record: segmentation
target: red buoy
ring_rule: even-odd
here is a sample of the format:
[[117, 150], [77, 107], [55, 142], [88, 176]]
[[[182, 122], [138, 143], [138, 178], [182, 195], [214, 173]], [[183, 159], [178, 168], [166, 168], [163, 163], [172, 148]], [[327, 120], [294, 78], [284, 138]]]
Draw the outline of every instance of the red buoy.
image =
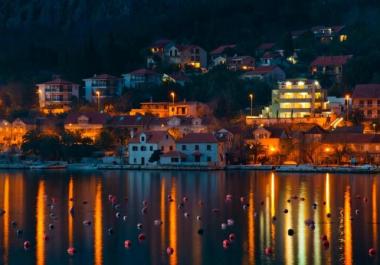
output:
[[273, 251], [271, 247], [266, 247], [264, 251], [266, 253], [264, 254], [268, 256], [273, 254]]
[[167, 247], [166, 251], [167, 255], [171, 256], [172, 254], [173, 256], [174, 251], [175, 250], [171, 247]]
[[73, 247], [69, 247], [67, 250], [68, 255], [73, 256], [76, 252], [75, 248]]
[[230, 241], [226, 239], [224, 240], [223, 240], [222, 244], [224, 249], [228, 249], [230, 245]]
[[368, 252], [369, 256], [375, 256], [376, 255], [376, 251], [375, 248], [370, 248]]
[[145, 240], [146, 238], [145, 234], [143, 233], [142, 233], [138, 235], [138, 240], [141, 242]]
[[31, 245], [30, 241], [25, 241], [23, 245], [25, 250], [29, 249]]
[[231, 233], [229, 236], [229, 238], [230, 242], [231, 242], [235, 241], [236, 237], [234, 233]]
[[130, 249], [132, 246], [132, 242], [129, 240], [125, 240], [124, 242], [124, 246], [126, 249]]

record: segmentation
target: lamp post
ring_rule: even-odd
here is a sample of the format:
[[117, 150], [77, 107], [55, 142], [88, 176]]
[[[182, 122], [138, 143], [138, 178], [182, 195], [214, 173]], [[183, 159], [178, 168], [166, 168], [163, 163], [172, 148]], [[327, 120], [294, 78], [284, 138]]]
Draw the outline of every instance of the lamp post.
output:
[[173, 105], [175, 104], [175, 93], [173, 92], [171, 92], [170, 95], [171, 96]]
[[345, 96], [346, 104], [346, 120], [348, 123], [349, 117], [349, 104], [350, 96], [348, 94]]
[[98, 110], [100, 113], [100, 91], [96, 91], [97, 100]]
[[253, 116], [253, 93], [251, 93], [250, 95], [249, 93], [250, 103], [250, 116]]

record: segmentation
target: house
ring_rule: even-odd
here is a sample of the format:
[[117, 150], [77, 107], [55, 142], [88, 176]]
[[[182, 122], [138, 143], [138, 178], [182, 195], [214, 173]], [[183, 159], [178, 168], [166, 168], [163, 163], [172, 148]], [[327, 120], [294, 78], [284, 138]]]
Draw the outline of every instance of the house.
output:
[[179, 71], [174, 73], [168, 74], [163, 74], [162, 79], [163, 82], [166, 83], [173, 83], [181, 85], [179, 86], [184, 86], [191, 81], [189, 77], [182, 71]]
[[93, 102], [98, 103], [99, 100], [103, 102], [103, 99], [111, 98], [116, 96], [120, 96], [122, 93], [122, 86], [123, 84], [121, 79], [111, 75], [105, 74], [97, 75], [93, 75], [95, 76], [84, 79], [83, 80], [85, 84], [84, 88], [85, 90], [85, 99], [89, 102]]
[[255, 60], [253, 57], [249, 56], [239, 56], [235, 55], [235, 56], [227, 58], [227, 68], [232, 71], [249, 71], [254, 69], [255, 65]]
[[261, 126], [257, 126], [259, 127], [254, 128], [252, 132], [252, 138], [249, 138], [245, 141], [248, 146], [250, 146], [255, 143], [260, 143], [264, 148], [264, 150], [267, 156], [275, 155], [276, 154], [280, 152], [281, 148], [281, 139], [287, 139], [288, 137], [286, 130], [284, 128], [278, 127], [266, 126], [268, 127]]
[[50, 113], [55, 114], [63, 113], [69, 111], [74, 98], [79, 98], [79, 85], [59, 78], [43, 83], [37, 85], [38, 89], [39, 105], [41, 111], [46, 114]]
[[176, 153], [171, 155], [170, 157], [165, 156], [160, 159], [161, 164], [169, 164], [171, 165], [180, 163], [180, 165], [189, 166], [210, 166], [223, 167], [225, 164], [225, 152], [224, 148], [223, 143], [219, 142], [215, 136], [211, 133], [192, 133], [185, 135], [182, 139], [177, 140], [176, 145]]
[[296, 118], [311, 117], [327, 115], [329, 112], [329, 108], [327, 98], [327, 92], [320, 86], [319, 82], [315, 80], [298, 78], [300, 79], [291, 79], [278, 83], [278, 89], [272, 91], [272, 95], [271, 117], [286, 118]]
[[242, 74], [241, 78], [247, 80], [257, 79], [262, 80], [266, 82], [272, 83], [275, 82], [284, 81], [286, 77], [285, 73], [280, 67], [276, 66], [259, 66], [253, 70]]
[[336, 81], [339, 82], [341, 81], [343, 72], [344, 65], [346, 65], [348, 61], [352, 58], [352, 55], [345, 55], [341, 56], [320, 56], [313, 60], [311, 64], [310, 63], [311, 74], [314, 75], [327, 75], [329, 76]]
[[146, 130], [147, 127], [151, 118], [151, 117], [139, 115], [132, 116], [128, 115], [117, 115], [112, 117], [111, 117], [107, 125], [107, 127], [111, 129], [112, 130], [124, 130], [127, 138], [128, 136], [132, 138], [137, 134], [145, 130]]
[[19, 149], [23, 142], [23, 138], [28, 131], [35, 129], [35, 123], [31, 121], [18, 118], [13, 121], [1, 120], [0, 123], [0, 151], [7, 151], [11, 148], [15, 148]]
[[322, 43], [329, 43], [333, 40], [337, 38], [340, 42], [346, 41], [348, 37], [347, 36], [343, 31], [345, 27], [344, 25], [338, 25], [336, 26], [316, 26], [311, 28], [311, 30], [317, 40], [318, 40]]
[[192, 133], [199, 133], [208, 132], [210, 123], [208, 119], [204, 118], [196, 117], [189, 117], [173, 116], [171, 117], [163, 118], [155, 117], [150, 120], [148, 126], [149, 130], [154, 131], [167, 131], [176, 139], [180, 138], [187, 134]]
[[90, 138], [93, 142], [97, 139], [102, 131], [106, 126], [109, 116], [106, 114], [96, 112], [92, 112], [82, 113], [76, 112], [74, 113], [70, 113], [66, 118], [64, 123], [64, 127], [67, 131], [80, 134], [81, 137], [86, 138]]
[[197, 45], [184, 45], [180, 46], [180, 55], [181, 59], [180, 63], [183, 69], [187, 67], [190, 68], [200, 69], [201, 68], [207, 68], [207, 52], [201, 47]]
[[352, 107], [354, 110], [358, 110], [363, 113], [365, 118], [370, 120], [375, 119], [380, 119], [380, 84], [360, 84], [355, 86], [352, 96]]
[[268, 66], [277, 65], [281, 63], [282, 59], [282, 55], [277, 51], [268, 51], [264, 53], [262, 57], [260, 57], [260, 65], [263, 66]]
[[227, 45], [223, 45], [218, 47], [210, 52], [210, 57], [211, 61], [210, 66], [213, 67], [217, 66], [218, 65], [225, 65], [227, 62], [228, 56], [229, 58], [232, 54], [229, 53], [234, 52], [236, 45], [234, 44], [229, 44]]
[[179, 101], [174, 103], [168, 102], [145, 102], [141, 103], [139, 109], [132, 109], [129, 114], [132, 115], [144, 115], [149, 114], [163, 118], [164, 117], [180, 116], [183, 117], [201, 117], [210, 112], [209, 108], [206, 104], [198, 102], [186, 101]]
[[128, 158], [129, 164], [134, 165], [152, 165], [157, 164], [161, 156], [165, 154], [170, 152], [175, 151], [176, 146], [175, 142], [173, 138], [168, 132], [162, 131], [145, 131], [138, 134], [128, 142]]
[[156, 67], [163, 59], [165, 52], [166, 47], [173, 45], [174, 45], [174, 42], [168, 39], [159, 39], [152, 43], [148, 48], [149, 55], [147, 57], [147, 68], [151, 69]]
[[[333, 113], [334, 113], [339, 116], [342, 115], [347, 108], [347, 106], [346, 99], [343, 97], [327, 97], [332, 114]], [[349, 105], [351, 105], [350, 102]]]
[[233, 146], [234, 136], [234, 134], [228, 130], [223, 128], [216, 131], [215, 136], [219, 142], [222, 142], [227, 153], [231, 151]]
[[124, 82], [124, 86], [127, 88], [134, 88], [150, 86], [155, 86], [160, 85], [162, 81], [161, 79], [161, 75], [156, 72], [152, 70], [146, 69], [139, 69], [123, 75]]

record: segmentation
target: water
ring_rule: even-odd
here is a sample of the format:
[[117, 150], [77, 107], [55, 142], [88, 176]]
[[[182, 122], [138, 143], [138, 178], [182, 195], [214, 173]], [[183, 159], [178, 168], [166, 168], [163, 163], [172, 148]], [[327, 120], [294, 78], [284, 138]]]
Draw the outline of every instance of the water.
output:
[[[7, 212], [0, 219], [0, 264], [55, 264], [185, 264], [379, 264], [380, 247], [379, 220], [379, 177], [366, 175], [300, 174], [273, 174], [269, 172], [171, 172], [114, 171], [85, 173], [59, 172], [0, 172], [0, 207]], [[127, 216], [126, 222], [115, 216], [115, 211], [108, 199], [109, 194], [117, 195], [120, 205], [120, 213]], [[235, 233], [236, 239], [227, 250], [223, 249], [222, 242], [231, 233]], [[142, 222], [146, 240], [140, 244], [137, 239], [139, 232], [135, 226]], [[220, 224], [231, 217], [235, 224], [223, 231]], [[326, 250], [321, 243], [320, 235], [327, 235], [331, 246]], [[315, 222], [315, 231], [308, 228], [303, 221], [311, 217]], [[68, 255], [67, 249], [71, 245], [78, 251], [73, 258]], [[185, 195], [189, 199], [181, 211], [177, 206]], [[23, 235], [18, 237], [12, 221], [17, 221], [17, 227], [23, 229]], [[273, 256], [265, 256], [264, 249], [268, 246], [273, 247]], [[143, 200], [148, 200], [148, 214], [142, 214]], [[374, 246], [378, 253], [375, 257], [370, 257], [367, 250]], [[245, 197], [249, 207], [243, 211], [240, 196]], [[123, 247], [126, 239], [132, 240], [132, 248], [128, 250]], [[165, 251], [168, 246], [174, 247], [174, 255], [168, 256]], [[24, 250], [23, 244], [26, 239], [32, 244], [30, 250]], [[298, 199], [286, 200], [295, 195], [305, 197], [305, 202]], [[156, 227], [153, 223], [155, 219], [162, 219], [163, 225]], [[232, 194], [232, 202], [225, 203], [226, 194]], [[91, 226], [82, 225], [83, 220], [91, 220]], [[288, 236], [289, 227], [295, 230], [294, 236]], [[53, 209], [49, 208], [52, 198], [56, 201]], [[107, 231], [112, 226], [115, 234], [109, 235]], [[168, 202], [168, 194], [174, 198], [176, 202]], [[219, 208], [221, 213], [212, 213], [213, 208]], [[201, 223], [196, 220], [197, 214], [203, 217]], [[197, 234], [200, 228], [204, 229], [204, 235]], [[74, 206], [73, 218], [68, 211]], [[54, 213], [57, 219], [53, 220], [49, 213]], [[49, 224], [54, 224], [54, 229], [49, 231]], [[183, 212], [187, 212], [191, 215], [186, 219]], [[315, 211], [312, 206], [314, 202], [318, 204]], [[272, 216], [276, 216], [276, 221], [272, 222]], [[331, 212], [331, 219], [325, 216]], [[286, 207], [290, 213], [283, 212]], [[205, 205], [200, 206], [200, 199]], [[46, 234], [50, 239], [44, 240]], [[357, 208], [360, 214], [354, 213]]]

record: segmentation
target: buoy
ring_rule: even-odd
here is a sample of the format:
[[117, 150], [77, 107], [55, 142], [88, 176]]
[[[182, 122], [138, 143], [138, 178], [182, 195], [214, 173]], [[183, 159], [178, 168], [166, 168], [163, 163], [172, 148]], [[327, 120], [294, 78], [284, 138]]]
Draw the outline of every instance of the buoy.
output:
[[199, 235], [203, 235], [204, 231], [201, 227], [200, 230], [199, 228], [197, 232]]
[[73, 247], [69, 247], [67, 250], [68, 255], [73, 256], [74, 256], [75, 252], [76, 254], [76, 249]]
[[231, 202], [232, 200], [232, 195], [231, 194], [227, 194], [225, 200], [227, 202]]
[[315, 203], [314, 202], [312, 206], [314, 210], [317, 208], [317, 204]]
[[185, 195], [182, 199], [183, 203], [185, 203], [189, 200], [188, 199]]
[[113, 228], [108, 228], [107, 231], [109, 235], [112, 235], [114, 232]]
[[292, 229], [288, 229], [288, 234], [289, 236], [293, 236], [294, 234], [294, 230]]
[[115, 216], [116, 218], [120, 218], [121, 214], [120, 212], [116, 212]]
[[375, 256], [376, 255], [376, 251], [375, 248], [370, 248], [368, 252], [369, 256]]
[[84, 225], [91, 226], [91, 221], [89, 220], [84, 220], [83, 223]]
[[244, 209], [242, 210], [247, 210], [248, 209], [248, 205], [247, 204], [243, 204], [242, 208]]
[[143, 233], [142, 233], [138, 235], [138, 240], [141, 242], [145, 240], [146, 238], [145, 234]]
[[331, 218], [331, 213], [327, 213], [326, 216], [327, 218]]
[[230, 244], [229, 240], [226, 239], [222, 241], [222, 244], [224, 249], [228, 249], [230, 245]]
[[364, 203], [367, 203], [368, 202], [368, 198], [366, 197], [363, 198]]
[[329, 242], [327, 239], [322, 242], [324, 243], [322, 243], [324, 248], [327, 249], [329, 248]]
[[277, 220], [276, 216], [273, 216], [272, 219], [273, 223], [274, 222]]
[[305, 201], [305, 198], [303, 197], [300, 198], [301, 201]]
[[221, 229], [224, 230], [227, 228], [227, 224], [226, 223], [222, 223], [221, 225]]
[[120, 204], [115, 204], [114, 207], [115, 210], [119, 210], [120, 208]]
[[71, 207], [69, 211], [71, 216], [74, 216], [74, 207]]
[[189, 213], [185, 212], [184, 215], [185, 218], [188, 218], [189, 217]]
[[243, 203], [245, 202], [245, 198], [243, 197], [244, 196], [240, 197], [240, 202]]
[[286, 201], [289, 203], [291, 203], [291, 200], [289, 199]]
[[288, 213], [288, 209], [284, 209], [284, 213], [287, 214]]
[[44, 241], [48, 241], [49, 240], [49, 236], [46, 234], [44, 234], [44, 238], [43, 236]]
[[69, 198], [69, 201], [72, 202], [75, 200], [73, 198]]
[[82, 202], [84, 205], [88, 204], [88, 202], [86, 200]]
[[271, 247], [267, 247], [264, 249], [265, 255], [269, 256], [273, 254], [273, 251]]
[[183, 209], [184, 205], [185, 204], [181, 203], [179, 205], [178, 203], [178, 208], [179, 210]]
[[158, 226], [162, 225], [162, 221], [158, 219], [156, 220], [154, 220], [154, 225], [157, 226]]
[[49, 224], [48, 226], [50, 230], [53, 230], [54, 229], [54, 225], [53, 224]]
[[230, 242], [231, 242], [235, 241], [236, 237], [234, 233], [230, 233], [232, 234], [229, 234], [229, 238]]
[[145, 208], [148, 204], [149, 203], [145, 200], [144, 199], [142, 203]]
[[17, 222], [16, 221], [12, 221], [11, 223], [12, 227], [17, 227]]
[[127, 216], [123, 216], [123, 218], [122, 218], [125, 223], [127, 220]]
[[137, 225], [137, 229], [140, 230], [143, 228], [143, 224], [139, 223]]
[[148, 209], [147, 207], [143, 207], [141, 211], [143, 213], [141, 214], [146, 214]]
[[356, 215], [359, 215], [360, 212], [359, 209], [356, 209], [355, 212]]
[[173, 256], [174, 251], [175, 250], [171, 247], [167, 247], [166, 251], [167, 255], [171, 256], [172, 254]]
[[29, 249], [31, 245], [30, 242], [31, 241], [25, 241], [23, 245], [25, 250]]
[[202, 219], [201, 216], [196, 216], [196, 220], [199, 221], [203, 220]]
[[130, 249], [132, 246], [132, 242], [129, 240], [125, 240], [124, 242], [124, 246], [126, 249]]
[[16, 233], [18, 237], [22, 235], [23, 234], [23, 230], [19, 229], [18, 230], [17, 228]]
[[229, 226], [233, 226], [234, 224], [234, 220], [232, 219], [228, 219], [227, 222], [228, 227]]

